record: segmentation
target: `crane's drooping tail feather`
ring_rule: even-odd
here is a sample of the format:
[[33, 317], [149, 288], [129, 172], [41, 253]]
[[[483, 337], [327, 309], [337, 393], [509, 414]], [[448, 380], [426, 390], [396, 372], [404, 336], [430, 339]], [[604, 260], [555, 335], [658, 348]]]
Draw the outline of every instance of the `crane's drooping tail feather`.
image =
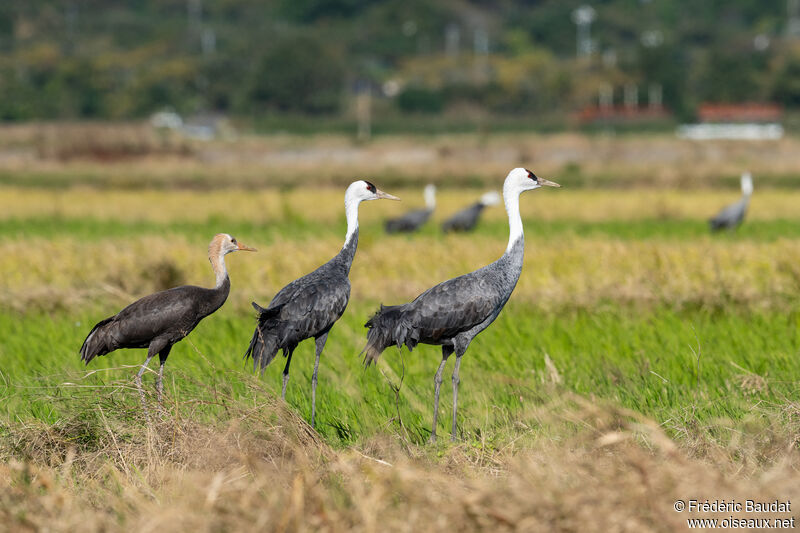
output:
[[276, 332], [276, 328], [277, 322], [276, 318], [282, 306], [267, 309], [260, 306], [256, 303], [252, 301], [252, 305], [259, 314], [258, 322], [248, 348], [244, 356], [245, 359], [252, 357], [254, 362], [254, 370], [260, 368], [262, 372], [265, 368], [275, 357], [280, 348]]
[[367, 337], [367, 344], [363, 350], [365, 367], [376, 361], [387, 347], [394, 345], [401, 347], [404, 343], [411, 351], [419, 341], [418, 334], [408, 321], [405, 312], [407, 305], [391, 306], [385, 306], [381, 305], [380, 309], [369, 319], [365, 325], [369, 330]]
[[104, 355], [116, 349], [108, 335], [104, 327], [112, 321], [115, 317], [109, 317], [99, 322], [94, 326], [82, 345], [80, 350], [81, 360], [87, 364], [95, 357], [99, 355]]

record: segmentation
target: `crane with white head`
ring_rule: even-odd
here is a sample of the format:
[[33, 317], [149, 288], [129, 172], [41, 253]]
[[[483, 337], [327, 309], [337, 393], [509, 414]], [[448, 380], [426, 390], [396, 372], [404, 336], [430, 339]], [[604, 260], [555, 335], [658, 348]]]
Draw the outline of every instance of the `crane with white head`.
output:
[[501, 197], [496, 191], [490, 191], [481, 196], [479, 201], [454, 214], [454, 215], [442, 223], [442, 229], [445, 233], [453, 231], [471, 231], [476, 225], [483, 210], [487, 207], [499, 204]]
[[369, 329], [367, 343], [364, 349], [366, 366], [376, 361], [385, 349], [393, 345], [400, 347], [404, 344], [411, 350], [419, 343], [442, 346], [442, 359], [434, 379], [434, 405], [431, 441], [436, 440], [439, 392], [444, 367], [448, 358], [455, 352], [456, 358], [452, 377], [453, 391], [453, 418], [451, 438], [456, 440], [457, 402], [460, 361], [471, 341], [495, 320], [512, 293], [521, 274], [524, 252], [524, 238], [519, 206], [520, 193], [545, 186], [560, 187], [556, 183], [546, 180], [523, 168], [516, 168], [509, 173], [504, 182], [503, 195], [509, 222], [509, 239], [506, 251], [498, 260], [478, 270], [443, 282], [426, 291], [409, 303], [392, 306], [382, 306], [365, 325]]
[[418, 230], [431, 216], [436, 206], [436, 187], [432, 184], [427, 184], [424, 190], [424, 198], [426, 206], [425, 208], [410, 211], [398, 218], [387, 220], [385, 224], [385, 229], [387, 233], [403, 232], [409, 233]]
[[318, 369], [321, 355], [331, 328], [342, 315], [349, 301], [350, 289], [349, 272], [358, 246], [358, 210], [360, 202], [381, 199], [400, 200], [396, 197], [377, 189], [371, 182], [360, 180], [354, 182], [347, 188], [344, 201], [347, 224], [347, 231], [343, 247], [339, 253], [326, 263], [310, 273], [289, 283], [277, 293], [265, 309], [253, 301], [252, 305], [258, 313], [257, 324], [244, 358], [253, 357], [254, 369], [260, 368], [262, 373], [280, 349], [287, 360], [283, 371], [282, 396], [284, 400], [289, 377], [289, 368], [294, 350], [301, 341], [313, 337], [316, 345], [316, 355], [312, 379], [312, 411], [311, 424], [315, 425], [316, 409], [315, 405]]
[[753, 190], [753, 184], [750, 172], [744, 172], [741, 176], [740, 181], [742, 196], [740, 200], [722, 209], [716, 216], [709, 220], [710, 230], [714, 232], [724, 229], [734, 229], [741, 225], [745, 217]]

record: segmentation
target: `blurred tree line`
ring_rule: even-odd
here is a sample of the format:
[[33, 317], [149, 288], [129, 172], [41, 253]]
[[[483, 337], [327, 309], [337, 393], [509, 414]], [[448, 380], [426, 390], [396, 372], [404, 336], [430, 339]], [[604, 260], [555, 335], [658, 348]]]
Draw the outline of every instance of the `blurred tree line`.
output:
[[769, 101], [800, 108], [800, 36], [793, 35], [785, 0], [603, 0], [592, 3], [597, 15], [591, 26], [590, 56], [576, 58], [576, 29], [571, 12], [584, 2], [573, 0], [456, 0], [448, 3], [419, 0], [9, 0], [0, 4], [0, 119], [106, 118], [117, 119], [140, 117], [168, 107], [180, 112], [216, 111], [242, 116], [276, 113], [335, 114], [347, 111], [352, 93], [365, 85], [397, 112], [456, 112], [472, 109], [501, 114], [567, 113], [596, 102], [601, 87], [641, 86], [642, 104], [647, 104], [647, 87], [660, 86], [664, 104], [682, 117], [690, 117], [699, 102]]

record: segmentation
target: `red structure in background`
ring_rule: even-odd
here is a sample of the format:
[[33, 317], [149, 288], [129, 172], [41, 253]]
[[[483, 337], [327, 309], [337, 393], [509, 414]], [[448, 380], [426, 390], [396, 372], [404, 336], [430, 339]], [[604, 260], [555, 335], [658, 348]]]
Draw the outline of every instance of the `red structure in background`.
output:
[[753, 103], [725, 104], [703, 103], [698, 107], [698, 118], [700, 122], [707, 123], [765, 123], [780, 122], [783, 114], [783, 110], [781, 106], [769, 103]]

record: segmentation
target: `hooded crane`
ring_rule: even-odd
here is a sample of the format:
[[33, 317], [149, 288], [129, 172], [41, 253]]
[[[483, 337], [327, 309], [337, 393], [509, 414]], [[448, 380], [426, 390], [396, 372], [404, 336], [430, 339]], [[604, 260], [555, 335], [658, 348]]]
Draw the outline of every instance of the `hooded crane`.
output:
[[498, 260], [478, 270], [446, 281], [424, 292], [410, 303], [394, 306], [384, 306], [364, 325], [369, 329], [365, 353], [365, 365], [375, 362], [383, 351], [392, 344], [401, 347], [404, 343], [411, 351], [418, 343], [442, 345], [442, 359], [434, 378], [434, 405], [431, 441], [436, 441], [439, 393], [444, 366], [449, 356], [455, 352], [456, 358], [452, 376], [453, 398], [452, 441], [456, 435], [458, 378], [461, 359], [472, 340], [495, 320], [514, 289], [522, 270], [524, 247], [523, 228], [519, 208], [519, 196], [522, 192], [535, 189], [545, 185], [555, 187], [559, 185], [542, 178], [523, 168], [516, 168], [510, 172], [504, 182], [503, 195], [509, 219], [510, 233], [507, 249]]
[[740, 225], [743, 221], [748, 208], [749, 203], [753, 190], [752, 175], [748, 172], [744, 172], [741, 176], [741, 182], [742, 198], [733, 204], [729, 205], [724, 208], [713, 218], [709, 220], [710, 230], [714, 232], [724, 229], [734, 229]]
[[350, 291], [349, 271], [356, 252], [358, 241], [358, 207], [361, 201], [383, 199], [400, 200], [376, 188], [372, 183], [365, 181], [356, 181], [347, 188], [344, 199], [347, 224], [347, 231], [344, 244], [340, 252], [329, 261], [314, 271], [290, 283], [279, 291], [266, 309], [256, 303], [252, 304], [258, 313], [258, 323], [244, 357], [252, 357], [254, 361], [254, 370], [260, 367], [262, 373], [280, 349], [287, 359], [283, 372], [282, 395], [284, 399], [289, 378], [289, 368], [293, 352], [302, 340], [314, 337], [316, 345], [316, 356], [312, 379], [312, 426], [315, 425], [315, 401], [319, 361], [330, 330], [343, 313], [348, 303]]
[[227, 299], [230, 289], [230, 282], [224, 259], [226, 254], [237, 251], [256, 251], [227, 234], [221, 233], [214, 237], [209, 246], [208, 256], [216, 277], [215, 287], [211, 289], [189, 285], [174, 288], [146, 296], [127, 306], [117, 314], [101, 321], [95, 325], [80, 348], [81, 358], [87, 365], [95, 356], [107, 354], [121, 348], [148, 348], [147, 357], [136, 377], [136, 384], [143, 402], [144, 396], [141, 386], [141, 377], [153, 357], [158, 354], [161, 361], [156, 385], [159, 401], [161, 401], [163, 372], [165, 363], [173, 345], [188, 335], [202, 319], [219, 309]]
[[453, 216], [442, 223], [442, 230], [446, 233], [452, 231], [471, 231], [475, 226], [484, 208], [490, 206], [497, 205], [500, 201], [500, 196], [495, 190], [484, 194], [478, 202], [454, 214]]
[[413, 210], [398, 218], [387, 220], [385, 224], [385, 229], [387, 233], [405, 232], [409, 233], [418, 230], [429, 218], [435, 209], [436, 203], [435, 197], [436, 187], [432, 184], [428, 184], [424, 190], [424, 196], [426, 207], [423, 209]]

